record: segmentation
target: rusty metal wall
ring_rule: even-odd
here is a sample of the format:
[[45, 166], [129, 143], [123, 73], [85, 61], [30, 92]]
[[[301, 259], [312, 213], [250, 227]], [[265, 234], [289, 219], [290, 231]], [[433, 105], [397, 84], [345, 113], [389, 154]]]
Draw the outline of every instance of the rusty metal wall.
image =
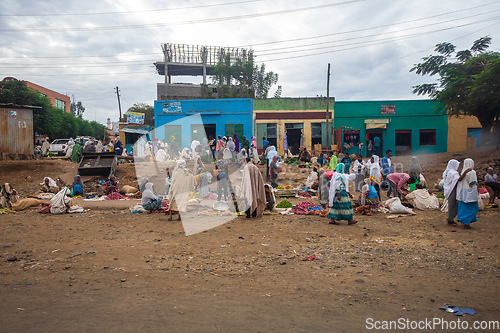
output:
[[0, 153], [28, 154], [30, 155], [34, 153], [33, 132], [33, 110], [28, 108], [4, 107], [0, 107]]

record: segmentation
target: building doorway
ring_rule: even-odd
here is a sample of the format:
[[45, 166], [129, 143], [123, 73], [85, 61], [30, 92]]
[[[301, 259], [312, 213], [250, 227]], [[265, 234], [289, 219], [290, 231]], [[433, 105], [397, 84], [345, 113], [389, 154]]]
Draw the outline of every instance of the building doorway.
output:
[[[367, 143], [369, 139], [370, 140], [372, 141], [372, 148], [373, 146], [372, 153], [375, 155], [382, 156], [383, 152], [382, 131], [378, 130], [367, 130]], [[377, 140], [378, 142], [378, 148], [376, 145]], [[368, 142], [367, 145], [368, 147]]]
[[180, 149], [182, 146], [182, 126], [180, 125], [166, 125], [164, 126], [165, 132], [165, 140], [166, 138], [168, 144], [170, 143], [172, 135], [173, 136], [174, 136], [178, 142], [178, 145]]
[[412, 131], [410, 130], [396, 130], [395, 135], [395, 154], [398, 156], [407, 155], [411, 155], [412, 151]]
[[288, 146], [291, 153], [295, 155], [299, 153], [300, 147], [300, 141], [303, 128], [303, 123], [285, 123], [285, 128], [287, 135]]

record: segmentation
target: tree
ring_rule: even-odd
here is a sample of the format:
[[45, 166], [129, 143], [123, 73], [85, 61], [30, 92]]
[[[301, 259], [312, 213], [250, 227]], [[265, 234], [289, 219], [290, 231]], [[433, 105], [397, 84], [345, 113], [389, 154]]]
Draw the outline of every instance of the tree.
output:
[[[131, 112], [144, 113], [145, 114], [144, 123], [144, 124], [154, 126], [154, 107], [145, 103], [135, 103], [135, 104], [127, 110], [127, 112]], [[127, 120], [127, 116], [125, 113], [120, 120], [122, 122], [126, 122]]]
[[72, 100], [70, 107], [71, 114], [80, 118], [83, 118], [83, 114], [85, 110], [85, 108], [82, 103], [83, 102], [79, 101], [75, 103], [74, 100], [75, 99], [74, 94]]
[[269, 91], [272, 85], [278, 83], [278, 74], [271, 72], [265, 72], [265, 64], [261, 64], [261, 66], [256, 65], [254, 69], [253, 76], [253, 86], [255, 90], [255, 97], [261, 99], [266, 99]]
[[274, 94], [274, 98], [280, 98], [282, 93], [282, 86], [280, 85], [278, 85], [277, 89]]
[[[255, 65], [252, 60], [244, 60], [239, 57], [233, 60], [228, 53], [217, 64], [214, 68], [214, 74], [212, 77], [212, 82], [217, 85], [217, 98], [267, 98], [268, 93], [272, 85], [278, 83], [278, 74], [265, 71], [265, 64], [261, 64], [261, 66]], [[202, 96], [205, 98], [213, 98], [213, 94], [209, 90], [207, 85], [202, 85]], [[237, 85], [233, 85], [234, 81]]]
[[491, 43], [491, 38], [487, 36], [475, 41], [469, 50], [456, 51], [456, 46], [448, 42], [437, 44], [435, 50], [438, 54], [422, 58], [423, 62], [417, 64], [409, 71], [421, 75], [440, 76], [437, 83], [415, 85], [413, 92], [419, 95], [428, 95], [439, 103], [438, 111], [447, 111], [449, 115], [457, 116], [462, 115], [472, 115], [477, 117], [484, 129], [483, 134], [490, 133], [495, 120], [500, 117], [500, 53], [487, 51]]
[[105, 139], [105, 126], [94, 122], [90, 122], [53, 106], [48, 98], [40, 94], [35, 90], [26, 86], [25, 82], [21, 81], [0, 81], [0, 103], [12, 103], [18, 105], [40, 106], [42, 109], [34, 109], [33, 116], [33, 127], [35, 132], [54, 138], [66, 138], [80, 136], [91, 136], [100, 139]]

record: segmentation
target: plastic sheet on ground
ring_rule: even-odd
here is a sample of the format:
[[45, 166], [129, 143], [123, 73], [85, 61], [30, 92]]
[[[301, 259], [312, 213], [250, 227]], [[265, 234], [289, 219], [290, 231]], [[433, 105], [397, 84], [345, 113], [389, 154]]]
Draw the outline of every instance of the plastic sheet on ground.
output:
[[401, 200], [397, 197], [389, 199], [388, 200], [384, 202], [384, 205], [389, 207], [389, 213], [394, 214], [415, 214], [412, 209], [406, 207], [402, 205]]

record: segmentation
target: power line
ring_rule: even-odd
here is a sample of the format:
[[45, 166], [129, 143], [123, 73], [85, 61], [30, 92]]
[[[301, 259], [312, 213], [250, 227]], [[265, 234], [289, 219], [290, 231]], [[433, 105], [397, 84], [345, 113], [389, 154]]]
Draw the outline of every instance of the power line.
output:
[[[288, 57], [271, 59], [265, 60], [265, 62], [277, 61], [293, 59], [306, 57], [325, 54], [333, 53], [338, 52], [355, 49], [371, 46], [383, 44], [410, 38], [416, 37], [422, 35], [449, 30], [473, 24], [482, 23], [485, 22], [478, 22], [452, 27], [447, 28], [433, 31], [432, 32], [422, 33], [418, 35], [414, 36], [410, 36], [403, 38], [397, 38], [385, 41], [369, 44], [352, 47], [336, 50], [321, 52], [302, 55]], [[308, 51], [307, 49], [302, 51]], [[263, 60], [258, 62], [264, 62]], [[282, 53], [277, 53], [280, 54]]]
[[468, 16], [461, 18], [454, 19], [440, 22], [428, 24], [421, 26], [414, 27], [385, 32], [363, 36], [355, 37], [351, 37], [337, 40], [321, 42], [318, 43], [302, 44], [303, 45], [285, 47], [270, 49], [260, 51], [256, 50], [254, 51], [260, 56], [264, 55], [261, 53], [266, 53], [270, 51], [282, 50], [310, 46], [326, 44], [339, 42], [348, 40], [368, 38], [369, 37], [375, 37], [383, 35], [392, 34], [411, 30], [420, 29], [426, 27], [443, 24], [451, 22], [458, 21], [479, 16], [486, 15], [491, 13], [500, 11], [500, 9], [491, 11], [484, 13]]
[[497, 4], [500, 2], [496, 1], [496, 2], [489, 3], [484, 5], [472, 7], [460, 10], [449, 12], [439, 14], [422, 18], [406, 21], [396, 23], [392, 23], [373, 27], [341, 32], [321, 35], [309, 37], [296, 38], [292, 39], [277, 41], [259, 43], [236, 46], [237, 47], [248, 47], [264, 45], [272, 44], [289, 42], [305, 40], [321, 38], [339, 35], [365, 31], [387, 27], [397, 25], [406, 24], [438, 17], [456, 13], [464, 11], [468, 11], [473, 9], [485, 7], [493, 4]]
[[127, 29], [136, 29], [151, 28], [180, 25], [208, 23], [246, 19], [251, 18], [286, 14], [300, 12], [337, 6], [366, 1], [364, 0], [351, 0], [344, 2], [306, 7], [285, 10], [262, 13], [228, 16], [230, 17], [222, 17], [216, 18], [195, 20], [176, 22], [163, 23], [143, 24], [132, 25], [114, 26], [88, 27], [72, 28], [38, 28], [34, 29], [30, 28], [26, 29], [0, 29], [0, 32], [51, 32], [82, 31], [118, 30]]
[[157, 9], [144, 10], [126, 11], [105, 12], [85, 13], [62, 13], [40, 14], [0, 14], [0, 17], [33, 17], [56, 16], [78, 16], [101, 15], [111, 15], [137, 13], [153, 12], [170, 11], [190, 9], [203, 8], [223, 6], [234, 5], [249, 3], [254, 2], [259, 2], [263, 0], [247, 0], [245, 1], [234, 2], [226, 3], [222, 3], [207, 5], [190, 6], [184, 7], [180, 7]]
[[[117, 57], [142, 56], [143, 55], [163, 55], [163, 53], [159, 52], [156, 52], [152, 53], [144, 53], [128, 54], [106, 55], [101, 55], [97, 56], [93, 55], [83, 56], [38, 56], [22, 57], [22, 59], [51, 59], [78, 58], [96, 58]], [[0, 57], [0, 59], [18, 59], [21, 57], [19, 56], [14, 56], [10, 57]]]
[[92, 73], [84, 74], [86, 73], [56, 74], [14, 74], [10, 73], [4, 74], [1, 75], [10, 76], [15, 76], [13, 77], [20, 76], [50, 76], [54, 77], [63, 76], [98, 76], [107, 75], [105, 76], [114, 75], [119, 75], [140, 74], [147, 73], [152, 74], [156, 74], [156, 72], [148, 71], [140, 71], [138, 72], [131, 72], [109, 73]]

